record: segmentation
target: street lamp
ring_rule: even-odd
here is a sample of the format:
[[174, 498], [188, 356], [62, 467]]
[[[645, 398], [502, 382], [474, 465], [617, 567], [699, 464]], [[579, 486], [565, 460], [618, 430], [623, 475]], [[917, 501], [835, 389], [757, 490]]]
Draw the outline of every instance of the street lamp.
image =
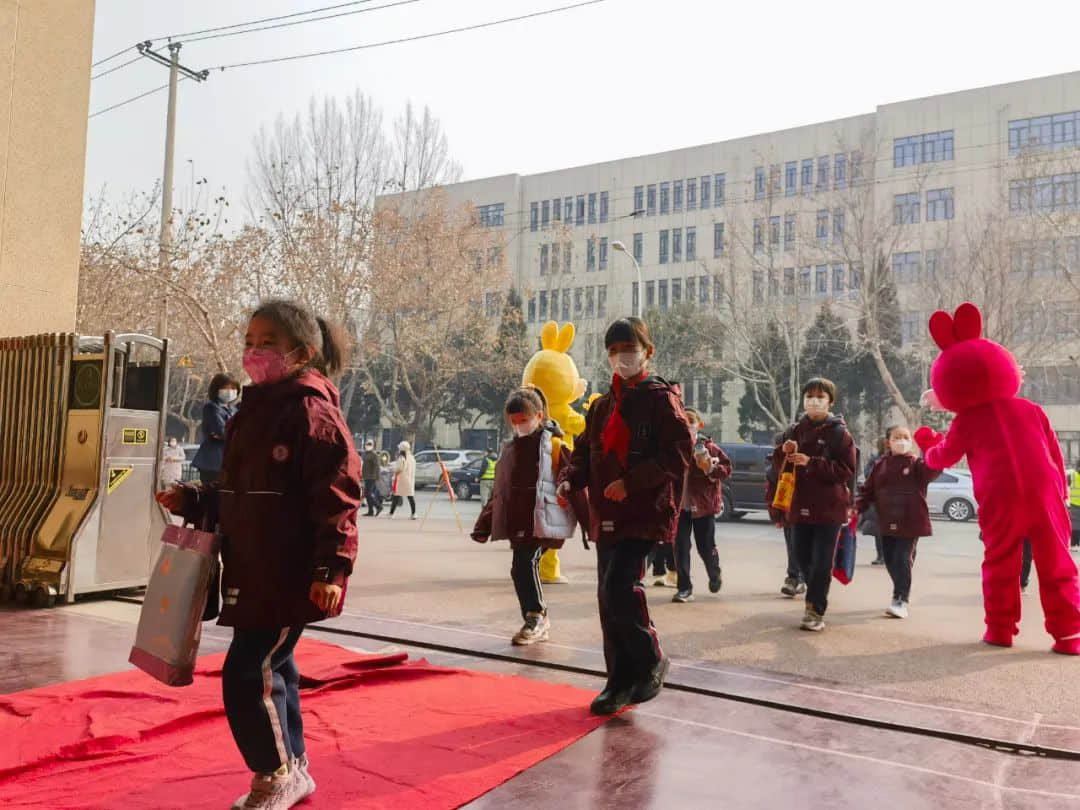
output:
[[641, 312], [642, 297], [644, 293], [641, 268], [633, 253], [626, 248], [625, 244], [618, 240], [612, 242], [612, 249], [616, 251], [622, 252], [629, 256], [635, 268], [637, 275], [638, 288], [637, 305], [635, 309], [634, 315], [640, 318]]

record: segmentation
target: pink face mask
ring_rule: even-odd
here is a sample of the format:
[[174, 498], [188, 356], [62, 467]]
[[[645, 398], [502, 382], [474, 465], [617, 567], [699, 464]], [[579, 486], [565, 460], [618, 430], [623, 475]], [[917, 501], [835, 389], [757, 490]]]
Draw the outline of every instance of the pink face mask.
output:
[[255, 385], [276, 383], [287, 377], [291, 369], [287, 359], [289, 357], [268, 349], [253, 348], [245, 350], [243, 358], [243, 367]]

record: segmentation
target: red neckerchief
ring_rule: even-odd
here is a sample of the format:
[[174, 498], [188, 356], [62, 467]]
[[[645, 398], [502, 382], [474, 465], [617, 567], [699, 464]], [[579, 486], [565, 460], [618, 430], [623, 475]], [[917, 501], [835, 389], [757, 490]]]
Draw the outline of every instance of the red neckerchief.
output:
[[621, 411], [624, 384], [631, 388], [635, 387], [645, 376], [643, 372], [637, 376], [625, 381], [618, 375], [614, 375], [611, 388], [615, 400], [613, 409], [602, 431], [602, 442], [605, 453], [614, 452], [623, 468], [627, 466], [631, 436], [629, 428], [622, 416]]

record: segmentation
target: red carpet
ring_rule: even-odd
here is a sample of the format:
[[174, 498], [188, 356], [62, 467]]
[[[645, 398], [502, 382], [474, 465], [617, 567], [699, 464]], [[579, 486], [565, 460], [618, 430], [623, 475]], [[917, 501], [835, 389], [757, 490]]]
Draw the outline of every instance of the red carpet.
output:
[[[311, 771], [318, 784], [317, 793], [298, 808], [453, 808], [470, 801], [582, 737], [604, 721], [588, 714], [589, 691], [517, 677], [437, 667], [398, 656], [365, 656], [322, 642], [301, 640], [296, 656], [303, 674], [302, 701]], [[169, 688], [136, 670], [0, 696], [0, 807], [114, 810], [163, 810], [167, 808], [225, 808], [245, 791], [250, 777], [230, 736], [220, 701], [220, 670], [225, 654], [202, 657], [193, 686]]]

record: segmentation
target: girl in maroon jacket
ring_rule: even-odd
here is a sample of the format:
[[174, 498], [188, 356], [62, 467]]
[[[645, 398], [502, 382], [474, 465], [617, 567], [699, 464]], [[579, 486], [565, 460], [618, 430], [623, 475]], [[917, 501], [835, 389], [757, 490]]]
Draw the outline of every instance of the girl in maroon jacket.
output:
[[671, 600], [676, 603], [687, 603], [694, 599], [690, 575], [691, 549], [691, 531], [707, 571], [710, 593], [718, 593], [721, 587], [721, 569], [715, 541], [715, 517], [722, 509], [722, 481], [730, 476], [732, 468], [729, 458], [712, 440], [698, 433], [704, 426], [698, 413], [692, 409], [686, 409], [686, 418], [694, 445], [693, 458], [684, 479], [675, 546], [676, 567], [678, 579], [677, 592]]
[[216, 510], [223, 538], [222, 607], [219, 624], [235, 628], [222, 673], [225, 710], [234, 739], [253, 775], [250, 792], [233, 804], [234, 808], [286, 809], [314, 792], [315, 785], [308, 771], [299, 701], [299, 673], [292, 652], [306, 624], [340, 614], [346, 584], [357, 552], [356, 511], [361, 499], [360, 462], [341, 414], [337, 389], [325, 375], [340, 371], [345, 346], [339, 332], [294, 302], [273, 301], [262, 304], [250, 320], [245, 342], [244, 367], [253, 384], [245, 390], [240, 409], [227, 425], [222, 478], [217, 486], [200, 489], [180, 486], [158, 496], [161, 504], [197, 524], [208, 510]]
[[918, 538], [933, 535], [927, 502], [927, 485], [940, 475], [940, 471], [932, 469], [914, 455], [911, 433], [907, 427], [897, 426], [889, 429], [886, 436], [890, 451], [877, 461], [860, 490], [857, 505], [858, 512], [863, 513], [872, 505], [876, 507], [882, 539], [882, 547], [885, 564], [893, 582], [892, 602], [885, 612], [888, 617], [907, 618], [913, 566]]
[[610, 391], [589, 406], [584, 435], [576, 441], [570, 464], [560, 475], [562, 498], [588, 488], [592, 538], [597, 542], [599, 609], [608, 681], [590, 707], [594, 714], [613, 714], [625, 705], [651, 700], [660, 692], [669, 664], [648, 613], [643, 579], [648, 555], [658, 543], [671, 543], [674, 538], [683, 479], [691, 456], [690, 434], [677, 387], [648, 373], [648, 364], [655, 351], [646, 323], [636, 317], [615, 321], [606, 331], [605, 344], [614, 374]]
[[772, 502], [775, 490], [775, 479], [784, 469], [795, 470], [795, 485], [793, 501], [786, 515], [773, 515], [774, 520], [782, 519], [791, 526], [792, 540], [807, 587], [804, 617], [800, 627], [809, 631], [823, 630], [836, 547], [841, 527], [847, 521], [852, 502], [857, 459], [854, 443], [842, 417], [830, 413], [836, 399], [836, 385], [827, 379], [813, 378], [805, 384], [802, 391], [805, 416], [783, 434], [783, 442], [773, 453], [772, 461], [774, 476], [769, 476], [768, 503]]

